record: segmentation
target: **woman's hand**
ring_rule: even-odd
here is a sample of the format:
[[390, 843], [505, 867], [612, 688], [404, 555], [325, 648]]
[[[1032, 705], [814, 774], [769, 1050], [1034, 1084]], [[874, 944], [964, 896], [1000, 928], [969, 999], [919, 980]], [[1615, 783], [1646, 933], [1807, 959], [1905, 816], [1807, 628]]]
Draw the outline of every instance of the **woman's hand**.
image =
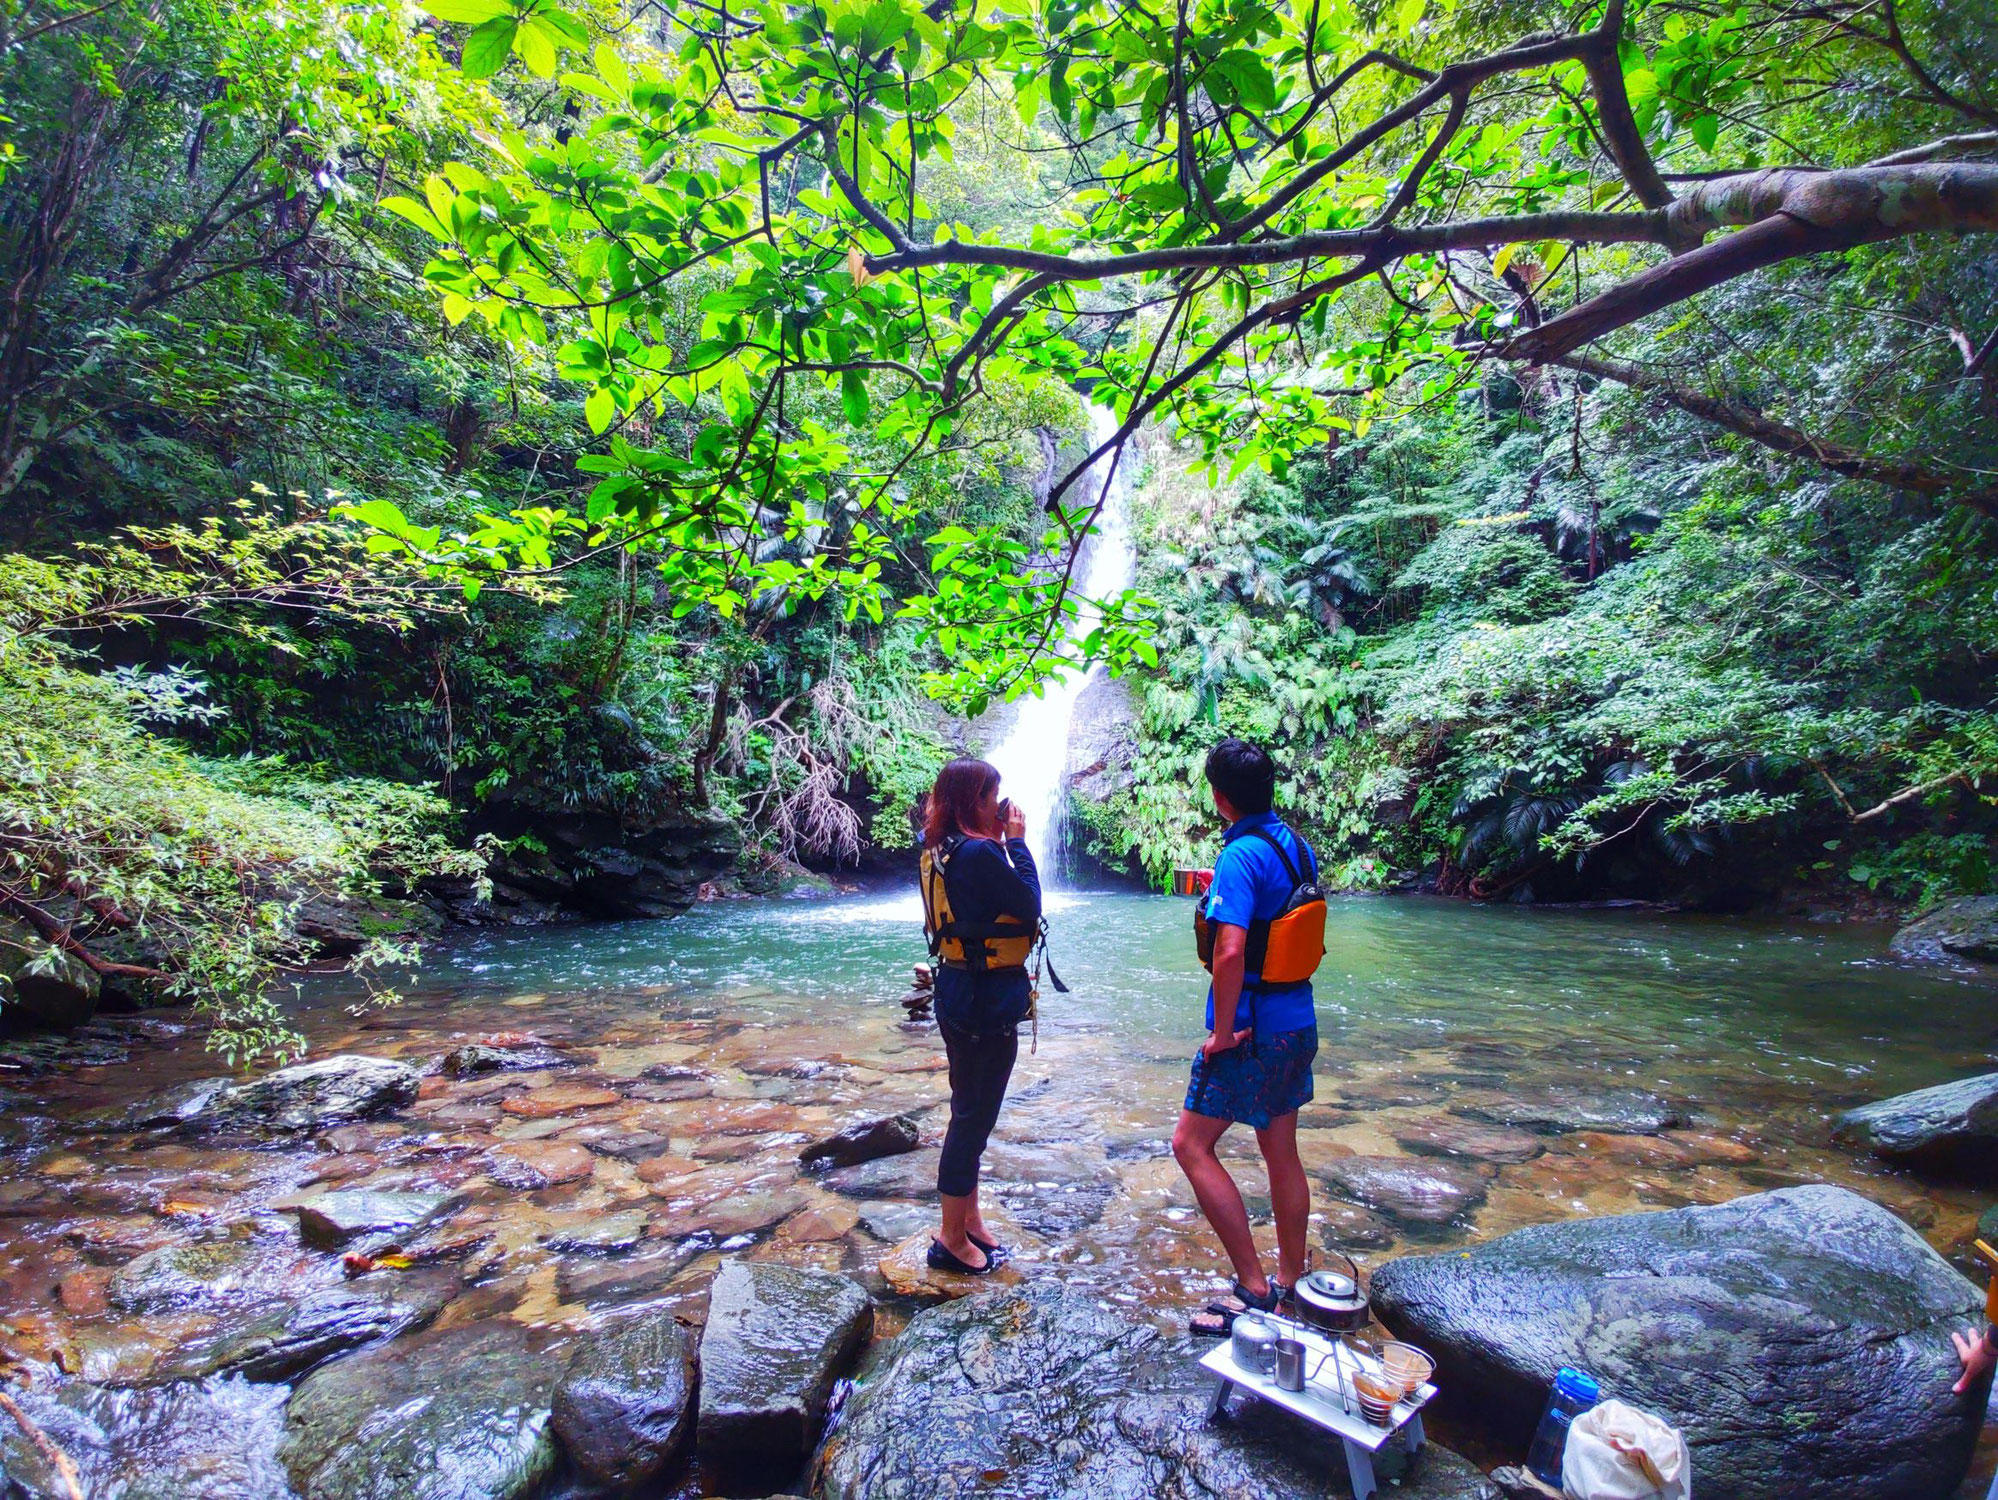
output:
[[1252, 1035], [1253, 1027], [1245, 1030], [1210, 1034], [1200, 1048], [1201, 1054], [1210, 1060], [1219, 1054], [1231, 1050], [1245, 1042]]
[[1024, 838], [1026, 826], [1024, 812], [1018, 804], [1008, 800], [1004, 808], [1004, 833], [1007, 840]]
[[1994, 1348], [1989, 1329], [1982, 1332], [1971, 1330], [1952, 1334], [1952, 1339], [1963, 1367], [1963, 1374], [1952, 1388], [1952, 1395], [1962, 1394], [1998, 1362], [1998, 1348]]

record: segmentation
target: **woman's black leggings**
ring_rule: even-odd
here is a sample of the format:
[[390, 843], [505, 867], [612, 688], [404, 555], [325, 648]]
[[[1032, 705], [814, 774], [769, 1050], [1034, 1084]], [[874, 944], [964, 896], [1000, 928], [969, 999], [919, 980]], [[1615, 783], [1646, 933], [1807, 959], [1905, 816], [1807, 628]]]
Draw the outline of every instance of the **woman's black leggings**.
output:
[[960, 1030], [939, 1018], [939, 1027], [947, 1050], [952, 1109], [938, 1167], [938, 1192], [948, 1196], [968, 1196], [976, 1190], [980, 1160], [998, 1116], [1017, 1056], [1017, 1028], [980, 1034]]

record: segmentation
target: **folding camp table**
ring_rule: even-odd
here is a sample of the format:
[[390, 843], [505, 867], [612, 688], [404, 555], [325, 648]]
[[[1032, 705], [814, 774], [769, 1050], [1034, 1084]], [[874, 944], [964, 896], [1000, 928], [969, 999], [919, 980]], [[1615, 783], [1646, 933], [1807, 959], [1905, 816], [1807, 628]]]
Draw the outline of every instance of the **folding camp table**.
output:
[[1342, 1441], [1354, 1500], [1371, 1500], [1378, 1488], [1372, 1457], [1392, 1439], [1405, 1434], [1409, 1453], [1419, 1450], [1425, 1439], [1420, 1411], [1436, 1393], [1436, 1386], [1426, 1383], [1394, 1407], [1387, 1426], [1376, 1426], [1365, 1419], [1351, 1385], [1355, 1369], [1380, 1370], [1379, 1361], [1348, 1346], [1340, 1347], [1335, 1367], [1333, 1339], [1311, 1328], [1285, 1320], [1271, 1319], [1282, 1334], [1300, 1339], [1306, 1346], [1305, 1368], [1314, 1375], [1301, 1393], [1278, 1388], [1274, 1378], [1248, 1369], [1235, 1362], [1231, 1339], [1222, 1339], [1199, 1363], [1219, 1379], [1209, 1413], [1210, 1421], [1222, 1415], [1231, 1392], [1237, 1387], [1336, 1434]]

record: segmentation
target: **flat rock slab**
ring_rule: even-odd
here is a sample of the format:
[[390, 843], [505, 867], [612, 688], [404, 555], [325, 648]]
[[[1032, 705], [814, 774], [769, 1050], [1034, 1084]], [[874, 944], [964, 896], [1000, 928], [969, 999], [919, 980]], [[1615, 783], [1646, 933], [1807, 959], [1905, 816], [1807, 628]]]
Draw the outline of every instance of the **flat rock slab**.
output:
[[875, 1239], [895, 1243], [937, 1223], [937, 1209], [932, 1205], [892, 1201], [864, 1201], [858, 1204], [860, 1226]]
[[198, 1379], [216, 1375], [239, 1375], [254, 1382], [290, 1382], [337, 1355], [425, 1326], [437, 1315], [458, 1287], [455, 1273], [426, 1272], [384, 1273], [354, 1284], [325, 1288], [185, 1350], [173, 1363], [171, 1374]]
[[923, 1229], [909, 1236], [890, 1250], [878, 1263], [879, 1273], [896, 1295], [924, 1302], [942, 1302], [974, 1294], [996, 1286], [1017, 1285], [1023, 1279], [1019, 1268], [1009, 1260], [983, 1276], [934, 1270], [927, 1264], [927, 1254], [934, 1237], [932, 1229]]
[[595, 1171], [595, 1157], [586, 1147], [569, 1143], [546, 1141], [520, 1141], [500, 1145], [491, 1152], [492, 1176], [506, 1186], [524, 1190], [531, 1190], [584, 1180]]
[[420, 1228], [463, 1201], [460, 1195], [437, 1192], [400, 1191], [356, 1188], [335, 1190], [317, 1194], [296, 1204], [301, 1238], [311, 1249], [336, 1250], [357, 1239], [384, 1234], [403, 1234]]
[[546, 1336], [510, 1320], [498, 1319], [398, 1339], [325, 1366], [300, 1383], [290, 1398], [279, 1456], [303, 1500], [525, 1500], [554, 1472], [559, 1452], [548, 1426], [551, 1396], [566, 1361], [548, 1356]]
[[611, 1089], [584, 1083], [553, 1083], [527, 1093], [509, 1097], [502, 1101], [501, 1108], [505, 1113], [528, 1119], [544, 1119], [623, 1103], [623, 1097]]
[[[1336, 1439], [1262, 1402], [1241, 1402], [1232, 1418], [1209, 1424], [1205, 1412], [1214, 1384], [1196, 1365], [1201, 1348], [1099, 1306], [1094, 1298], [1047, 1279], [983, 1293], [919, 1312], [902, 1335], [879, 1349], [859, 1376], [821, 1456], [820, 1500], [927, 1500], [939, 1496], [1059, 1497], [1063, 1500], [1193, 1499], [1292, 1500], [1301, 1495], [1344, 1494], [1344, 1462]], [[1466, 1461], [1431, 1443], [1393, 1494], [1400, 1500], [1494, 1500], [1496, 1493]]]
[[1982, 1295], [1906, 1225], [1885, 1210], [1841, 1188], [1815, 1184], [1745, 1197], [1727, 1204], [1535, 1226], [1447, 1255], [1404, 1257], [1378, 1268], [1370, 1285], [1375, 1311], [1386, 1325], [1438, 1357], [1443, 1391], [1470, 1392], [1480, 1417], [1523, 1450], [1559, 1366], [1587, 1369], [1623, 1400], [1658, 1413], [1684, 1431], [1694, 1459], [1694, 1492], [1707, 1500], [1764, 1500], [1820, 1494], [1847, 1500], [1946, 1500], [1961, 1485], [1982, 1423], [1989, 1380], [1960, 1398], [1947, 1394], [1960, 1369], [1948, 1335], [1979, 1317]]
[[792, 1188], [727, 1196], [697, 1207], [669, 1211], [655, 1220], [653, 1232], [659, 1237], [677, 1238], [703, 1233], [717, 1240], [730, 1240], [739, 1236], [760, 1234], [772, 1229], [803, 1209], [808, 1201], [804, 1193]]
[[840, 1194], [863, 1199], [914, 1199], [933, 1198], [936, 1191], [936, 1176], [940, 1154], [936, 1147], [921, 1150], [835, 1170], [826, 1175], [822, 1185]]
[[1470, 1167], [1440, 1160], [1406, 1157], [1355, 1157], [1332, 1160], [1315, 1168], [1315, 1174], [1339, 1195], [1411, 1226], [1437, 1226], [1449, 1223], [1485, 1202], [1487, 1179]]
[[107, 1291], [109, 1304], [124, 1312], [158, 1314], [195, 1309], [208, 1310], [244, 1306], [285, 1292], [287, 1266], [298, 1259], [298, 1251], [245, 1240], [229, 1239], [167, 1245], [136, 1257], [113, 1273]]
[[1633, 1134], [1653, 1134], [1692, 1123], [1683, 1109], [1644, 1091], [1623, 1089], [1595, 1090], [1553, 1088], [1522, 1093], [1493, 1093], [1470, 1096], [1451, 1107], [1451, 1114], [1547, 1134], [1594, 1130]]
[[1393, 1226], [1366, 1208], [1336, 1200], [1317, 1204], [1313, 1210], [1313, 1219], [1317, 1220], [1320, 1243], [1327, 1249], [1343, 1251], [1381, 1249], [1393, 1244], [1397, 1236]]
[[1396, 1143], [1414, 1154], [1439, 1157], [1459, 1157], [1505, 1164], [1524, 1163], [1544, 1153], [1546, 1140], [1528, 1131], [1449, 1116], [1438, 1116], [1396, 1129]]
[[1861, 1146], [1886, 1159], [1909, 1164], [1973, 1171], [1986, 1176], [1998, 1171], [1998, 1073], [1988, 1073], [1904, 1094], [1844, 1112], [1836, 1121], [1833, 1138], [1841, 1142]]
[[1897, 957], [1933, 961], [1959, 961], [1998, 962], [1998, 895], [1954, 899], [1901, 927], [1890, 941], [1890, 949]]
[[814, 1170], [829, 1170], [914, 1151], [920, 1145], [920, 1130], [916, 1117], [910, 1113], [860, 1121], [806, 1147], [800, 1154], [801, 1165]]
[[547, 1247], [558, 1253], [612, 1256], [622, 1254], [636, 1248], [645, 1239], [648, 1217], [641, 1211], [631, 1210], [599, 1215], [584, 1222], [552, 1230], [543, 1239]]
[[588, 1484], [625, 1494], [657, 1478], [681, 1452], [691, 1432], [695, 1409], [696, 1371], [693, 1340], [669, 1315], [654, 1314], [593, 1340], [579, 1352], [552, 1396], [551, 1428], [575, 1470]]
[[708, 1317], [700, 1342], [699, 1449], [703, 1470], [726, 1483], [756, 1476], [783, 1478], [798, 1471], [817, 1443], [834, 1381], [863, 1345], [873, 1326], [873, 1307], [863, 1288], [846, 1277], [764, 1263], [725, 1261], [711, 1287]]

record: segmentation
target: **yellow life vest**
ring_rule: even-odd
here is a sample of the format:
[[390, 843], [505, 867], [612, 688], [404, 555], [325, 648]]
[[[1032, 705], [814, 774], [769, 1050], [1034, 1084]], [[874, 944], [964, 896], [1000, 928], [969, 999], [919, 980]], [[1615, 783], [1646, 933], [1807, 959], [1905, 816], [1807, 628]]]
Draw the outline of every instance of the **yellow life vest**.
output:
[[931, 955], [947, 966], [977, 972], [1026, 969], [1039, 934], [1037, 925], [1005, 917], [987, 924], [961, 921], [954, 916], [946, 878], [949, 864], [966, 840], [953, 835], [934, 848], [925, 848], [920, 859], [920, 886], [924, 909], [925, 934]]
[[[1311, 860], [1310, 878], [1303, 878], [1280, 842], [1260, 827], [1247, 830], [1248, 835], [1259, 838], [1276, 852], [1293, 886], [1285, 905], [1275, 918], [1252, 921], [1248, 927], [1244, 971], [1247, 981], [1273, 985], [1297, 983], [1312, 977], [1323, 958], [1327, 906], [1317, 878], [1316, 856], [1299, 839], [1299, 847]], [[1204, 968], [1212, 972], [1215, 935], [1208, 914], [1210, 895], [1204, 893], [1195, 909], [1194, 920], [1197, 953]]]

